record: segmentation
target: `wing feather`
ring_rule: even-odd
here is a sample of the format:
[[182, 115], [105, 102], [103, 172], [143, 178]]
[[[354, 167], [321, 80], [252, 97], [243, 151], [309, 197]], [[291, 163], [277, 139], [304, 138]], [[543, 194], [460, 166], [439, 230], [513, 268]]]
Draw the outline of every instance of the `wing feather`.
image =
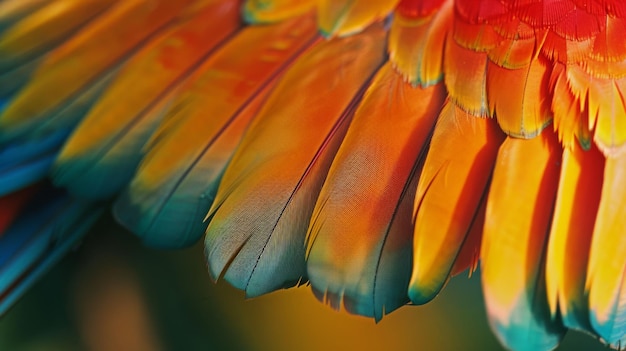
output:
[[588, 318], [588, 303], [585, 291], [585, 280], [592, 234], [600, 199], [603, 180], [604, 158], [597, 148], [593, 147], [586, 152], [578, 145], [574, 144], [574, 148], [568, 148], [564, 150], [559, 186], [549, 238], [546, 262], [546, 282], [547, 294], [553, 319], [558, 311], [566, 327], [591, 330]]
[[344, 135], [355, 106], [363, 92], [363, 87], [383, 61], [385, 33], [382, 26], [376, 25], [360, 34], [319, 44], [298, 60], [281, 81], [258, 117], [254, 121], [226, 170], [209, 215], [210, 220], [205, 241], [205, 250], [211, 275], [215, 278], [222, 276], [233, 285], [246, 291], [247, 296], [256, 296], [276, 289], [295, 285], [306, 274], [305, 257], [305, 236], [315, 202], [331, 162]]
[[407, 291], [411, 265], [410, 241], [412, 237], [411, 214], [420, 158], [425, 152], [428, 139], [443, 101], [445, 90], [442, 83], [426, 88], [413, 88], [388, 62], [377, 74], [357, 110], [343, 142], [333, 162], [315, 207], [307, 237], [307, 271], [313, 289], [320, 295], [338, 297], [339, 301], [327, 301], [332, 305], [344, 304], [349, 312], [374, 317], [378, 319], [408, 302]]
[[297, 16], [307, 12], [313, 9], [317, 2], [317, 0], [246, 0], [242, 10], [246, 22], [255, 24], [262, 23], [269, 23], [276, 22]]
[[66, 0], [64, 1], [54, 1], [26, 17], [0, 34], [0, 71], [8, 70], [26, 61], [31, 60], [59, 43], [101, 14], [114, 4], [118, 0], [94, 0], [90, 1], [74, 0]]
[[157, 111], [166, 109], [184, 79], [199, 66], [212, 50], [239, 26], [239, 1], [198, 1], [194, 10], [177, 25], [159, 35], [127, 62], [65, 144], [55, 163], [53, 178], [56, 185], [67, 187], [73, 193], [85, 198], [109, 198], [121, 190], [130, 180], [143, 153], [142, 148], [163, 115]]
[[409, 294], [413, 303], [422, 304], [431, 300], [441, 289], [451, 273], [454, 263], [476, 217], [483, 195], [486, 191], [499, 147], [504, 137], [495, 120], [490, 118], [478, 118], [467, 113], [453, 103], [449, 101], [440, 114], [418, 186], [415, 201], [415, 219], [413, 249], [413, 269]]
[[390, 59], [393, 63], [395, 68], [399, 70], [409, 82], [415, 85], [419, 84], [425, 86], [435, 84], [443, 79], [443, 54], [446, 40], [448, 33], [451, 29], [453, 16], [453, 0], [443, 1], [438, 0], [432, 1], [427, 8], [421, 8], [426, 5], [422, 1], [404, 0], [399, 5], [395, 12], [389, 35], [388, 48]]
[[361, 31], [369, 25], [384, 18], [393, 11], [399, 0], [380, 0], [376, 1], [364, 0], [318, 0], [317, 7], [318, 26], [322, 34], [327, 37], [340, 36], [345, 36], [357, 33]]
[[540, 136], [527, 140], [508, 137], [499, 151], [488, 198], [485, 227], [481, 251], [481, 266], [483, 291], [490, 323], [497, 336], [506, 347], [518, 350], [546, 350], [555, 348], [562, 338], [565, 331], [560, 321], [551, 319], [545, 291], [545, 249], [558, 182], [561, 150], [555, 134], [546, 129]]
[[0, 141], [5, 143], [18, 137], [28, 135], [36, 137], [60, 127], [72, 126], [82, 117], [86, 108], [93, 102], [116, 67], [125, 59], [127, 55], [143, 43], [149, 36], [172, 20], [191, 0], [169, 1], [130, 0], [117, 3], [105, 16], [100, 17], [46, 57], [29, 82], [10, 102], [0, 116]]
[[85, 234], [102, 212], [103, 207], [95, 204], [82, 202], [71, 198], [63, 191], [45, 185], [38, 189], [31, 201], [0, 236], [0, 314], [2, 314], [40, 277], [63, 257]]
[[588, 267], [586, 287], [588, 292], [590, 320], [596, 332], [607, 342], [618, 347], [626, 345], [626, 279], [626, 236], [623, 231], [626, 226], [626, 217], [623, 212], [626, 207], [626, 153], [616, 157], [608, 157], [606, 161], [600, 203], [594, 228]]
[[[124, 225], [143, 239], [146, 244], [161, 247], [181, 247], [190, 245], [197, 241], [207, 227], [202, 221], [211, 204], [218, 183], [224, 168], [230, 158], [257, 106], [264, 98], [262, 94], [266, 87], [287, 68], [292, 61], [316, 39], [315, 23], [313, 17], [306, 15], [285, 22], [272, 25], [248, 27], [223, 46], [202, 65], [188, 82], [190, 87], [174, 101], [171, 109], [146, 146], [146, 153], [131, 183], [116, 203], [114, 210], [117, 219]], [[251, 110], [246, 112], [249, 105]]]

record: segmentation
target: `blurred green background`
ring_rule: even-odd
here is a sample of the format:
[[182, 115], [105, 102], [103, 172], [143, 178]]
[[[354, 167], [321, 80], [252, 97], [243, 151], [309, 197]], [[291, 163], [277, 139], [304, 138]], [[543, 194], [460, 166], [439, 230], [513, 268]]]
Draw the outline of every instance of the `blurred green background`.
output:
[[[210, 350], [502, 350], [489, 329], [480, 292], [480, 280], [476, 274], [469, 280], [464, 274], [453, 279], [442, 294], [426, 306], [407, 306], [387, 316], [377, 324], [372, 320], [335, 311], [317, 301], [308, 287], [281, 291], [260, 298], [245, 300], [243, 293], [222, 282], [214, 284], [207, 275], [201, 243], [190, 249], [168, 252], [143, 248], [138, 240], [113, 223], [109, 216], [99, 221], [80, 246], [51, 271], [0, 320], [0, 350], [93, 350], [114, 351], [173, 350], [177, 351]], [[570, 331], [558, 350], [607, 350], [599, 342], [584, 334]]]

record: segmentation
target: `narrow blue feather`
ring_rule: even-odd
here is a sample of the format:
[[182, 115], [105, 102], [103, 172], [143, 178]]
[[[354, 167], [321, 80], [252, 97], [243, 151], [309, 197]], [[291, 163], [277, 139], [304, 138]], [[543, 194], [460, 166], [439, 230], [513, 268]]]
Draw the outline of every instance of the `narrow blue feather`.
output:
[[[37, 231], [40, 225], [38, 219], [48, 218], [54, 215], [56, 211], [56, 207], [62, 204], [62, 199], [58, 194], [48, 191], [44, 191], [38, 195], [39, 201], [34, 201], [27, 209], [25, 214], [21, 216], [17, 222], [0, 237], [0, 270], [4, 271], [5, 264], [16, 256], [21, 256], [19, 250], [23, 247], [32, 239], [38, 235]], [[3, 273], [0, 277], [0, 285], [7, 278]], [[45, 196], [50, 199], [45, 203], [41, 200]], [[35, 214], [32, 218], [28, 214]], [[27, 218], [33, 220], [26, 220]]]
[[70, 133], [70, 130], [60, 130], [41, 139], [25, 142], [14, 143], [0, 148], [0, 172], [9, 168], [13, 167], [26, 161], [38, 158], [42, 155], [58, 150], [67, 138]]
[[7, 170], [0, 171], [0, 196], [2, 196], [23, 188], [45, 178], [57, 154], [53, 154], [45, 155], [41, 157], [16, 166]]
[[65, 255], [88, 230], [102, 211], [102, 207], [92, 204], [85, 203], [71, 198], [63, 191], [49, 187], [39, 193], [29, 206], [16, 221], [0, 238], [0, 314], [4, 313], [32, 284]]
[[51, 167], [62, 144], [69, 134], [69, 130], [65, 129], [51, 134], [41, 139], [14, 143], [0, 149], [0, 196], [6, 195], [45, 178], [48, 174]]

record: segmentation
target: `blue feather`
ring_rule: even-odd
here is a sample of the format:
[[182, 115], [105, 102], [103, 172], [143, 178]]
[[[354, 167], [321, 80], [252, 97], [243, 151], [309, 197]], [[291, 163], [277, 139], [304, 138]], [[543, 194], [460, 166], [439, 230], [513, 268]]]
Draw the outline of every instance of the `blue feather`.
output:
[[0, 149], [0, 172], [13, 167], [26, 161], [41, 157], [43, 155], [58, 150], [67, 138], [70, 133], [69, 130], [60, 130], [41, 139], [24, 142], [14, 143], [6, 146]]
[[45, 178], [48, 174], [52, 164], [60, 148], [70, 131], [64, 128], [41, 139], [10, 144], [0, 150], [0, 196], [8, 194], [31, 184]]
[[88, 230], [102, 211], [102, 207], [97, 205], [83, 202], [70, 198], [66, 192], [48, 186], [41, 191], [17, 220], [0, 238], [0, 314], [4, 313], [34, 282], [65, 255]]
[[25, 187], [45, 178], [56, 156], [56, 153], [52, 153], [26, 162], [5, 170], [0, 170], [0, 197]]

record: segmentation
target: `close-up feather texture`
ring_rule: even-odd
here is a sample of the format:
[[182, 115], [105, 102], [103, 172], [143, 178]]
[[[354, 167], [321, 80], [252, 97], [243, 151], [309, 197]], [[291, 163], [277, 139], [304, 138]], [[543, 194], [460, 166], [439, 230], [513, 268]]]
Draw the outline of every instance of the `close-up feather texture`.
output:
[[626, 346], [626, 3], [618, 0], [174, 0], [0, 0], [0, 312], [4, 312], [79, 241], [104, 211], [111, 210], [115, 219], [150, 248], [177, 249], [189, 247], [203, 238], [208, 274], [256, 297], [284, 288], [308, 285], [321, 303], [378, 321], [405, 304], [427, 304], [459, 273], [472, 275], [478, 266], [488, 321], [501, 346], [513, 350], [550, 350], [557, 347], [568, 330], [583, 331], [616, 350]]

